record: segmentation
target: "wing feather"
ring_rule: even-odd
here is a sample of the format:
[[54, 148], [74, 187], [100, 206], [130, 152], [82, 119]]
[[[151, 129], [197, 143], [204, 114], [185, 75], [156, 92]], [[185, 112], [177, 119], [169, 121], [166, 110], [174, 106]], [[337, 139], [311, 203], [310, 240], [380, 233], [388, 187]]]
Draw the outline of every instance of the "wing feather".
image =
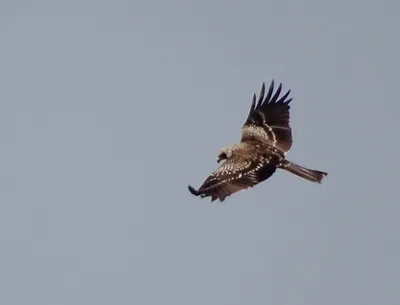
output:
[[201, 196], [202, 198], [210, 196], [212, 201], [218, 199], [222, 202], [227, 197], [239, 191], [252, 187], [269, 178], [276, 170], [276, 162], [271, 162], [272, 159], [277, 157], [271, 155], [270, 158], [265, 158], [258, 161], [242, 160], [239, 158], [232, 158], [227, 160], [216, 170], [210, 175], [207, 178], [197, 191], [193, 187], [189, 186], [189, 189], [191, 193], [197, 196]]
[[253, 96], [252, 104], [246, 121], [242, 129], [242, 142], [251, 141], [256, 141], [268, 144], [276, 147], [284, 154], [291, 148], [292, 142], [292, 131], [290, 125], [290, 113], [289, 113], [291, 98], [287, 99], [290, 93], [289, 89], [281, 98], [282, 87], [281, 82], [274, 94], [274, 80], [272, 80], [265, 98], [265, 83], [263, 83], [257, 103], [255, 103], [256, 99], [256, 95]]
[[[263, 83], [261, 91], [259, 97], [259, 99], [257, 103], [257, 107], [263, 102], [265, 91], [265, 83]], [[255, 98], [255, 95], [254, 96]]]

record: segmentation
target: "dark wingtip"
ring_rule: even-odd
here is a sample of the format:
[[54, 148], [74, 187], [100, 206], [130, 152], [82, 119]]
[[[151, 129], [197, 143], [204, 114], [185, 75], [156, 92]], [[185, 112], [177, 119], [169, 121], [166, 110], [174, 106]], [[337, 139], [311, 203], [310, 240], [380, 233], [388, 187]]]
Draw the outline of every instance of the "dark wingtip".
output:
[[264, 102], [265, 104], [269, 102], [273, 92], [274, 86], [274, 79], [272, 79], [272, 80], [269, 87], [267, 94], [264, 100]]
[[199, 195], [198, 191], [194, 188], [192, 186], [188, 185], [188, 188], [191, 193], [196, 196], [200, 196]]

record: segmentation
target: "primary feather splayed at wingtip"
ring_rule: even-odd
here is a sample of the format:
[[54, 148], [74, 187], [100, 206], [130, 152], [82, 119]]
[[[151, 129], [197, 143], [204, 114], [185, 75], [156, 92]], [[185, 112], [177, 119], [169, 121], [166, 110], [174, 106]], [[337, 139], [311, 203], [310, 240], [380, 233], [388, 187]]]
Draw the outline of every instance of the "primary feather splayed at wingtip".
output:
[[265, 90], [266, 86], [263, 82], [262, 86], [257, 102], [256, 101], [256, 94], [253, 95], [252, 104], [250, 110], [250, 112], [261, 108], [265, 105], [270, 104], [289, 104], [292, 99], [286, 100], [286, 99], [289, 95], [291, 91], [292, 90], [288, 90], [278, 101], [278, 99], [282, 91], [283, 86], [282, 83], [280, 83], [274, 94], [274, 80], [272, 80], [269, 87], [267, 94], [265, 96]]
[[278, 99], [282, 91], [282, 83], [280, 83], [277, 89], [274, 94], [274, 79], [272, 79], [267, 93], [265, 96], [266, 85], [263, 81], [260, 93], [257, 101], [257, 97], [255, 93], [253, 96], [249, 113], [250, 116], [254, 111], [272, 104], [284, 104], [288, 105], [291, 102], [292, 98], [291, 98], [287, 100], [286, 99], [289, 95], [291, 91], [292, 90], [288, 90], [278, 101]]

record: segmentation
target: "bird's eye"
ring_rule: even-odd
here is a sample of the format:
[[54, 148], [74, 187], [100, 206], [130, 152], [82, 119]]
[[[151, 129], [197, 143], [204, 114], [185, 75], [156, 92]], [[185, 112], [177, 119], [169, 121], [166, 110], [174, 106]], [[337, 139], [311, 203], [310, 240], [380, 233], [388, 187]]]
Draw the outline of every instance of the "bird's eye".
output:
[[221, 153], [220, 155], [220, 159], [223, 160], [227, 159], [227, 157], [226, 153]]

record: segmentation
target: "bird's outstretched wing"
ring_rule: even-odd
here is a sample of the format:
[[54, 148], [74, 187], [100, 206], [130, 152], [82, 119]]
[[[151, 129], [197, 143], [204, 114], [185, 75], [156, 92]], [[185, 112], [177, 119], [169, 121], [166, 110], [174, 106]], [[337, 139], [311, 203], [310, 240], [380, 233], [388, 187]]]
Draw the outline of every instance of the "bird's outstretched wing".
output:
[[251, 107], [246, 121], [242, 128], [242, 142], [251, 141], [257, 141], [271, 145], [279, 149], [282, 153], [286, 153], [291, 148], [292, 142], [292, 133], [290, 125], [289, 104], [292, 99], [287, 99], [290, 93], [290, 90], [280, 98], [280, 96], [282, 89], [282, 84], [279, 85], [275, 93], [273, 95], [274, 87], [274, 82], [273, 79], [266, 95], [265, 94], [265, 84], [264, 82], [257, 103], [256, 100], [256, 95], [254, 94]]
[[263, 157], [256, 161], [245, 160], [238, 158], [234, 158], [228, 159], [204, 181], [204, 182], [197, 191], [192, 186], [188, 186], [189, 190], [193, 195], [203, 197], [201, 198], [211, 196], [211, 201], [218, 199], [222, 202], [227, 197], [236, 192], [252, 187], [261, 182], [269, 178], [276, 170], [276, 156], [271, 155], [270, 157]]

